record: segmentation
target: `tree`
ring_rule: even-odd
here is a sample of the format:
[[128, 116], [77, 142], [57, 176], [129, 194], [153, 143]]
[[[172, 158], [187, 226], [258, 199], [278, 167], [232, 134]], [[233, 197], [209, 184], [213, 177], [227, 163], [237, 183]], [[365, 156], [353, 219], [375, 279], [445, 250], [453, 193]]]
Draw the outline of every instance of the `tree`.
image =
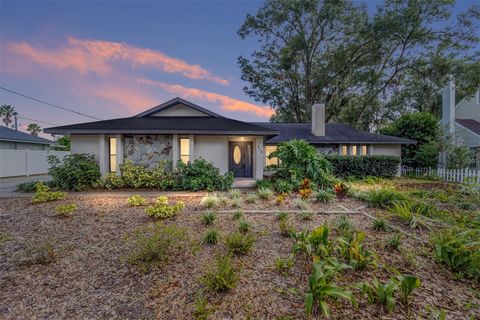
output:
[[437, 163], [440, 150], [439, 141], [442, 135], [442, 131], [439, 124], [439, 119], [433, 114], [425, 112], [416, 112], [403, 115], [385, 127], [378, 131], [382, 134], [391, 135], [416, 140], [418, 144], [410, 145], [406, 145], [402, 146], [402, 164], [415, 167], [427, 167]]
[[475, 34], [476, 26], [472, 21], [479, 17], [475, 7], [460, 16], [456, 24], [448, 25], [453, 1], [441, 0], [418, 0], [410, 1], [388, 0], [378, 5], [376, 12], [369, 16], [365, 5], [355, 5], [352, 1], [286, 0], [270, 0], [254, 15], [248, 15], [237, 33], [243, 38], [254, 36], [261, 42], [261, 48], [247, 57], [241, 56], [238, 60], [242, 79], [248, 82], [243, 91], [258, 101], [270, 104], [276, 112], [271, 121], [306, 121], [310, 119], [310, 106], [317, 101], [325, 102], [327, 110], [326, 119], [346, 122], [365, 129], [375, 126], [380, 126], [403, 111], [401, 105], [388, 105], [395, 93], [408, 89], [401, 84], [408, 74], [417, 74], [415, 70], [435, 56], [442, 58], [458, 57], [458, 52], [466, 52], [479, 41]]
[[66, 136], [62, 136], [60, 137], [59, 137], [55, 140], [56, 144], [52, 149], [55, 150], [59, 150], [70, 151], [71, 140], [70, 137]]
[[39, 133], [43, 131], [41, 127], [37, 124], [36, 123], [32, 123], [27, 126], [27, 131], [28, 131], [34, 136], [38, 136], [38, 132]]
[[11, 119], [18, 115], [13, 106], [4, 104], [0, 108], [0, 116], [4, 117], [3, 118], [3, 122], [4, 122], [6, 127], [10, 127], [8, 126], [14, 121]]

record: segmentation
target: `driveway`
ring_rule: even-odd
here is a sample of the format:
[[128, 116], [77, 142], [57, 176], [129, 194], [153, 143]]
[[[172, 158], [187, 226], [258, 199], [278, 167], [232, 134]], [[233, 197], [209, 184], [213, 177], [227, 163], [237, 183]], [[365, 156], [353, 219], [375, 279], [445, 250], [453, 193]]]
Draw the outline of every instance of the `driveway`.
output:
[[47, 181], [51, 178], [50, 177], [49, 175], [34, 175], [30, 176], [12, 177], [4, 178], [0, 178], [0, 196], [7, 196], [15, 194], [16, 189], [18, 184], [25, 182], [34, 181]]

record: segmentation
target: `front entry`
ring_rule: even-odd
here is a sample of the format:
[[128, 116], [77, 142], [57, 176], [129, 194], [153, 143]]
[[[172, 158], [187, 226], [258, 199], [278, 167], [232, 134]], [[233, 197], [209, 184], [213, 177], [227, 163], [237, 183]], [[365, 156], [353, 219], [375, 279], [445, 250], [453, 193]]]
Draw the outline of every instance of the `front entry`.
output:
[[232, 171], [234, 173], [234, 177], [238, 177], [253, 178], [253, 146], [252, 142], [237, 141], [233, 141], [229, 143], [229, 171]]

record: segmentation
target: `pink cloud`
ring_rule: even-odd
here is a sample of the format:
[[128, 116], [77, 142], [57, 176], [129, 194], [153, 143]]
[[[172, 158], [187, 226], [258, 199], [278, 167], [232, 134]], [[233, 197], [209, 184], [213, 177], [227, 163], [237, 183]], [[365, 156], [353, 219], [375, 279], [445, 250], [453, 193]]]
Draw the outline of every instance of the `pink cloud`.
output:
[[100, 74], [108, 73], [112, 71], [114, 62], [127, 62], [134, 68], [151, 68], [165, 72], [175, 74], [179, 74], [185, 77], [193, 79], [205, 80], [225, 85], [229, 85], [229, 81], [213, 74], [209, 71], [199, 65], [189, 63], [183, 60], [177, 58], [171, 57], [160, 51], [132, 46], [124, 43], [96, 40], [85, 40], [69, 37], [66, 45], [53, 49], [49, 49], [41, 47], [35, 47], [25, 42], [12, 42], [7, 45], [8, 52], [24, 57], [34, 63], [58, 69], [66, 69], [71, 68], [82, 74], [89, 72], [94, 72]]
[[206, 101], [218, 103], [220, 104], [222, 109], [228, 111], [232, 111], [252, 113], [256, 114], [258, 117], [269, 118], [274, 112], [269, 106], [260, 106], [240, 100], [223, 95], [198, 89], [185, 87], [177, 84], [175, 85], [162, 82], [149, 80], [150, 79], [141, 78], [137, 80], [139, 83], [157, 87], [185, 98], [194, 98]]

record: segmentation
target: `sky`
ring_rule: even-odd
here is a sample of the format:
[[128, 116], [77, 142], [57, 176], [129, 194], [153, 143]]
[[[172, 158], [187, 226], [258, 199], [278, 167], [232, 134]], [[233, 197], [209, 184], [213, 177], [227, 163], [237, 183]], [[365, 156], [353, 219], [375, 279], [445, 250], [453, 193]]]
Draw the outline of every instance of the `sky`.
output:
[[[101, 119], [128, 117], [178, 96], [230, 118], [248, 121], [267, 121], [273, 112], [270, 107], [254, 101], [243, 93], [244, 82], [240, 78], [240, 71], [236, 62], [239, 55], [248, 55], [260, 46], [255, 39], [242, 40], [236, 33], [248, 12], [254, 14], [262, 5], [262, 1], [115, 1], [0, 1], [0, 85], [6, 88]], [[20, 129], [24, 130], [29, 123], [35, 122], [44, 127], [92, 121], [93, 119], [61, 110], [0, 90], [0, 103], [13, 105], [19, 114]], [[474, 1], [460, 1], [455, 7], [455, 11], [461, 11], [472, 5]], [[376, 3], [372, 1], [367, 3], [371, 11]]]

